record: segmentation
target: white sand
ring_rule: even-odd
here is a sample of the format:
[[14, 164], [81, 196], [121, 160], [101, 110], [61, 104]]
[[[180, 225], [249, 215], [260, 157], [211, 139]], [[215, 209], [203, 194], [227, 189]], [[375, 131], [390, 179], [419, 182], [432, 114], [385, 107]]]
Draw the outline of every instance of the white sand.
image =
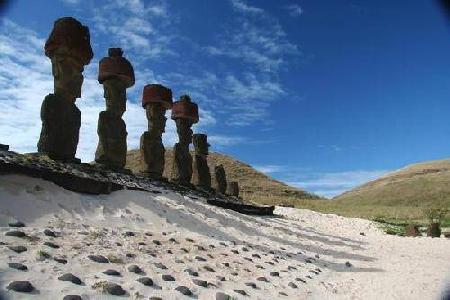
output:
[[[252, 217], [208, 205], [199, 200], [164, 191], [160, 194], [131, 191], [114, 192], [110, 195], [94, 196], [73, 193], [43, 180], [16, 175], [0, 176], [0, 241], [9, 244], [0, 246], [0, 295], [7, 299], [59, 299], [68, 294], [79, 294], [85, 299], [147, 299], [151, 296], [159, 296], [165, 299], [214, 299], [216, 292], [221, 291], [237, 299], [437, 299], [445, 284], [449, 285], [450, 257], [450, 238], [410, 238], [385, 235], [370, 221], [346, 218], [290, 208], [276, 208], [277, 217]], [[93, 284], [105, 280], [120, 284], [128, 293], [123, 297], [104, 295], [92, 288]], [[5, 290], [12, 280], [29, 280], [37, 290], [31, 295]], [[35, 240], [4, 236], [5, 232], [13, 230], [6, 224], [14, 219], [22, 221], [28, 226], [19, 229]], [[140, 266], [158, 287], [146, 287], [135, 280], [142, 276], [126, 271], [131, 263]], [[113, 255], [123, 260], [123, 263], [98, 264], [86, 258], [90, 254]], [[195, 285], [187, 273], [182, 271], [188, 267], [199, 272], [199, 277], [217, 286], [202, 287]], [[36, 260], [38, 250], [44, 250], [54, 257], [66, 257], [68, 264], [59, 264], [51, 258], [43, 261]], [[81, 286], [57, 280], [59, 276], [70, 271], [85, 283]], [[173, 289], [179, 285], [188, 286], [195, 295], [188, 298]], [[19, 262], [28, 266], [28, 272], [8, 268], [8, 262]], [[8, 249], [8, 245], [25, 245], [29, 251], [18, 254]], [[101, 273], [108, 268], [121, 272], [121, 277], [108, 276]], [[46, 227], [58, 233], [59, 237], [49, 238], [42, 233]], [[58, 249], [47, 248], [43, 243], [50, 240], [62, 247]], [[162, 281], [161, 274], [170, 274], [177, 280], [173, 282]], [[155, 261], [167, 266], [168, 270], [160, 270], [154, 266]], [[134, 231], [136, 236], [124, 237], [124, 231]], [[265, 276], [270, 282], [256, 281], [259, 276]], [[202, 263], [194, 259], [198, 255], [208, 260]], [[245, 297], [235, 292], [236, 288], [250, 295]], [[209, 272], [202, 268], [207, 264], [216, 271]], [[271, 271], [279, 271], [280, 277], [269, 276]], [[248, 282], [256, 283], [257, 289], [244, 285]], [[134, 253], [136, 258], [126, 258], [125, 253]], [[227, 281], [219, 281], [215, 276], [224, 276]], [[163, 245], [156, 246], [152, 240], [159, 240]], [[179, 244], [170, 243], [169, 238], [174, 238]], [[203, 246], [207, 251], [200, 250], [195, 245]], [[298, 288], [287, 286], [292, 281]], [[347, 261], [351, 263], [351, 267], [344, 266]], [[191, 238], [195, 242], [189, 242], [184, 238]], [[235, 254], [230, 250], [238, 250], [240, 254]], [[188, 254], [180, 249], [187, 248]], [[166, 253], [169, 248], [174, 254]], [[231, 267], [223, 266], [226, 261]], [[257, 253], [261, 258], [251, 256]], [[288, 270], [288, 266], [297, 268]], [[279, 295], [283, 291], [287, 296]], [[149, 232], [154, 236], [144, 235]], [[250, 251], [243, 251], [244, 246]]]

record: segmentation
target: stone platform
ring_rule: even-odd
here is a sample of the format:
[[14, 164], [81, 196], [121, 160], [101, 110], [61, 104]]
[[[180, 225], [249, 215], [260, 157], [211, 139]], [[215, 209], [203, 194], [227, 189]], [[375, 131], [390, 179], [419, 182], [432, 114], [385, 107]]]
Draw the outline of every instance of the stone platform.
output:
[[96, 164], [88, 164], [84, 163], [78, 164], [62, 163], [51, 159], [44, 155], [35, 153], [25, 154], [21, 154], [10, 151], [0, 151], [0, 174], [21, 174], [50, 181], [68, 190], [80, 193], [84, 193], [97, 195], [102, 194], [106, 194], [123, 189], [144, 191], [154, 193], [160, 193], [159, 188], [170, 190], [186, 196], [193, 197], [201, 201], [205, 201], [209, 204], [233, 210], [244, 214], [265, 215], [273, 215], [274, 206], [263, 206], [245, 202], [240, 198], [217, 195], [214, 191], [210, 190], [199, 189], [193, 186], [187, 186], [175, 184], [164, 180], [154, 180], [146, 177], [131, 173], [130, 171], [113, 171]]

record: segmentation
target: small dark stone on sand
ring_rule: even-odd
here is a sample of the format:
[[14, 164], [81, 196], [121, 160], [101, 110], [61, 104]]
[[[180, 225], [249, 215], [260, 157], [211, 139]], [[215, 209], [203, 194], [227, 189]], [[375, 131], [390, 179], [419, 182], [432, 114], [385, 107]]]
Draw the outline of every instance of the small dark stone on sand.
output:
[[148, 299], [150, 300], [164, 300], [160, 297], [153, 296]]
[[190, 253], [188, 252], [190, 251], [185, 248], [181, 248], [179, 249], [186, 253]]
[[247, 282], [246, 284], [245, 282], [245, 285], [251, 287], [255, 289], [257, 288], [257, 285], [255, 283], [251, 282]]
[[199, 256], [195, 256], [195, 259], [199, 261], [203, 261], [201, 262], [208, 261], [204, 258]]
[[154, 284], [152, 279], [148, 277], [141, 277], [136, 280], [146, 286], [153, 286], [153, 284]]
[[214, 272], [216, 271], [212, 268], [208, 266], [204, 266], [203, 268], [208, 271], [210, 272]]
[[195, 279], [192, 279], [193, 283], [199, 286], [206, 287], [207, 287], [208, 283], [207, 285], [207, 281], [198, 279], [193, 278]]
[[131, 253], [127, 253], [126, 256], [128, 258], [134, 258], [137, 256], [135, 254]]
[[186, 238], [185, 240], [192, 243], [194, 242], [194, 240], [190, 238]]
[[8, 266], [11, 268], [16, 269], [21, 271], [25, 271], [28, 270], [27, 266], [24, 265], [20, 263], [8, 263]]
[[105, 271], [102, 273], [110, 276], [119, 276], [121, 275], [120, 272], [119, 272], [115, 270], [109, 269]]
[[227, 262], [226, 262], [222, 264], [226, 267], [230, 267], [230, 264]]
[[188, 274], [192, 276], [197, 277], [199, 276], [198, 272], [195, 271], [189, 268], [190, 269], [185, 269], [184, 271], [188, 273]]
[[289, 281], [288, 286], [292, 288], [297, 289], [298, 287], [295, 283], [291, 282], [290, 283]]
[[162, 280], [165, 281], [175, 281], [175, 278], [172, 276], [167, 274], [163, 274], [162, 276]]
[[362, 236], [365, 236], [365, 233], [364, 232], [360, 232], [361, 237]]
[[231, 252], [235, 254], [239, 254], [239, 251], [234, 249], [232, 249]]
[[18, 292], [29, 293], [33, 291], [35, 289], [29, 281], [13, 281], [7, 286], [7, 290], [12, 290]]
[[280, 295], [285, 296], [289, 296], [287, 294], [283, 292], [279, 292]]
[[26, 236], [27, 235], [24, 232], [20, 231], [13, 230], [15, 231], [9, 231], [5, 233], [5, 236], [17, 237], [21, 238]]
[[187, 296], [191, 296], [192, 294], [192, 293], [188, 287], [184, 286], [179, 286], [174, 289], [176, 290], [182, 294]]
[[176, 258], [175, 263], [184, 263], [182, 260], [178, 259], [177, 260]]
[[68, 295], [64, 296], [63, 300], [82, 300], [81, 296], [77, 295]]
[[169, 241], [175, 244], [179, 244], [178, 241], [177, 242], [175, 238], [170, 238]]
[[347, 261], [345, 264], [346, 267], [352, 267], [352, 264], [351, 263]]
[[252, 262], [254, 261], [250, 258], [246, 257], [244, 257], [244, 259], [250, 262]]
[[247, 252], [249, 251], [248, 248], [244, 247], [242, 247], [242, 251]]
[[288, 270], [297, 270], [297, 268], [292, 266], [288, 266]]
[[165, 270], [166, 269], [168, 268], [163, 264], [161, 263], [154, 263], [155, 267], [161, 269]]
[[199, 251], [207, 251], [207, 249], [200, 245], [195, 245]]
[[306, 281], [300, 278], [297, 278], [294, 280], [299, 281], [303, 283], [306, 283]]
[[221, 282], [226, 281], [226, 278], [222, 276], [216, 276], [217, 280], [221, 281], [223, 281]]
[[25, 224], [23, 222], [19, 221], [14, 221], [16, 222], [12, 222], [8, 223], [8, 226], [11, 227], [25, 227]]
[[309, 259], [305, 259], [305, 262], [307, 263], [311, 263], [313, 262]]
[[123, 233], [123, 236], [128, 237], [136, 236], [135, 235], [135, 233], [130, 231], [127, 231]]
[[105, 257], [101, 255], [89, 255], [88, 258], [93, 261], [99, 263], [109, 263], [109, 260]]
[[252, 254], [252, 257], [257, 258], [261, 259], [260, 258], [262, 257], [258, 254]]
[[233, 291], [244, 296], [248, 295], [247, 294], [244, 290], [235, 290]]
[[258, 277], [256, 280], [258, 281], [269, 282], [267, 279], [268, 278], [262, 277]]
[[121, 296], [126, 294], [126, 291], [119, 285], [114, 283], [108, 282], [105, 286], [105, 291], [110, 294], [113, 295]]
[[148, 236], [153, 236], [153, 234], [149, 232], [146, 232], [145, 235]]
[[233, 298], [227, 294], [226, 294], [222, 292], [217, 292], [215, 298], [215, 300], [230, 300]]
[[44, 246], [45, 245], [52, 248], [56, 249], [60, 248], [60, 246], [52, 242], [44, 242]]
[[67, 260], [63, 258], [61, 258], [55, 257], [54, 260], [59, 263], [64, 264], [68, 263], [67, 262]]
[[229, 246], [224, 242], [220, 242], [219, 244], [226, 247]]
[[236, 272], [231, 272], [231, 275], [236, 276], [240, 275]]
[[24, 246], [18, 245], [20, 246], [8, 246], [9, 249], [17, 253], [21, 253], [27, 251], [27, 248]]
[[138, 245], [139, 245], [143, 246], [147, 244], [144, 242], [139, 242]]
[[270, 272], [270, 276], [275, 277], [279, 277], [279, 272]]
[[167, 251], [166, 249], [166, 253], [170, 254], [174, 254], [173, 253], [171, 249], [168, 249]]
[[45, 229], [43, 233], [44, 233], [45, 236], [54, 237], [56, 237], [55, 233], [51, 230], [49, 229]]
[[260, 265], [256, 265], [255, 267], [259, 269], [266, 269], [264, 267]]
[[159, 245], [157, 246], [161, 245], [161, 242], [157, 240], [153, 240], [152, 242], [156, 245]]
[[135, 265], [131, 265], [128, 267], [128, 271], [134, 273], [138, 274], [143, 273], [143, 271], [139, 266]]
[[70, 273], [66, 273], [59, 277], [58, 276], [58, 280], [63, 281], [68, 281], [72, 282], [72, 283], [77, 285], [81, 285], [82, 281], [76, 276]]

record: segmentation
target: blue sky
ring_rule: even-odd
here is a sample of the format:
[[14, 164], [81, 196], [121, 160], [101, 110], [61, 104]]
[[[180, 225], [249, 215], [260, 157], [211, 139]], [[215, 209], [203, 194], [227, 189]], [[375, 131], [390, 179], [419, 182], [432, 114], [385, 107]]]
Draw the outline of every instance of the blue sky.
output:
[[[99, 60], [106, 55], [108, 47], [121, 47], [134, 66], [137, 80], [135, 86], [128, 90], [128, 107], [124, 118], [127, 123], [129, 148], [135, 148], [148, 123], [139, 102], [144, 84], [159, 82], [171, 88], [176, 98], [187, 92], [201, 107], [201, 120], [194, 131], [208, 133], [212, 150], [229, 154], [284, 182], [329, 197], [336, 195], [357, 185], [410, 163], [447, 157], [450, 149], [450, 34], [447, 22], [435, 1], [297, 1], [291, 0], [151, 1], [129, 0], [92, 1], [88, 0], [32, 1], [19, 0], [11, 3], [1, 16], [0, 39], [0, 142], [10, 144], [12, 150], [23, 152], [35, 151], [40, 129], [39, 109], [43, 98], [52, 91], [51, 66], [42, 49], [55, 19], [64, 16], [74, 16], [90, 28], [94, 59], [85, 69], [85, 80], [82, 98], [76, 102], [82, 113], [82, 124], [78, 154], [84, 161], [92, 161], [97, 141], [96, 126], [99, 112], [104, 109], [103, 89], [96, 80]], [[164, 142], [169, 147], [176, 141], [175, 125], [168, 121]]]

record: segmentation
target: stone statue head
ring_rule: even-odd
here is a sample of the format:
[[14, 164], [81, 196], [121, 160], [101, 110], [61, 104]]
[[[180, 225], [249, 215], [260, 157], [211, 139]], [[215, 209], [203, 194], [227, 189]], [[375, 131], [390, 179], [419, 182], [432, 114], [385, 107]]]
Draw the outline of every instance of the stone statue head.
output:
[[191, 129], [191, 127], [193, 123], [191, 120], [179, 118], [175, 120], [177, 129], [177, 131], [179, 138], [179, 143], [185, 145], [189, 145], [192, 141], [192, 136], [193, 132]]
[[208, 155], [209, 151], [208, 150], [209, 146], [210, 146], [207, 141], [207, 135], [205, 134], [194, 134], [192, 137], [194, 147], [197, 155]]
[[126, 110], [126, 82], [120, 79], [116, 78], [111, 78], [103, 82], [104, 92], [104, 97], [106, 101], [106, 110], [114, 114], [120, 118]]
[[69, 56], [62, 56], [56, 55], [51, 58], [52, 64], [52, 71], [54, 78], [54, 88], [55, 94], [59, 95], [68, 100], [75, 102], [76, 98], [81, 98], [81, 89], [84, 79], [82, 74], [83, 70], [83, 65], [79, 64], [76, 60]]
[[151, 102], [145, 105], [146, 113], [147, 118], [149, 122], [149, 131], [154, 134], [159, 135], [160, 135], [165, 132], [165, 127], [167, 118], [165, 116], [166, 109], [165, 108], [161, 103], [155, 102]]

